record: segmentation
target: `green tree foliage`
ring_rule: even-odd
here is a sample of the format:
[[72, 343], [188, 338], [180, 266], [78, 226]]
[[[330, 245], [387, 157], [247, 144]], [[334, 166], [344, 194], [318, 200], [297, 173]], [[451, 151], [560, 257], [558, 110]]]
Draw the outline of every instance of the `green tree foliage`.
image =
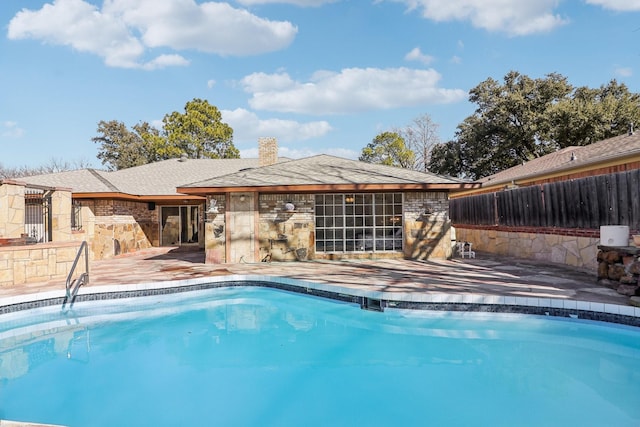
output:
[[92, 138], [93, 142], [100, 144], [100, 148], [97, 156], [108, 170], [117, 170], [149, 163], [158, 160], [157, 156], [153, 151], [152, 147], [148, 146], [146, 140], [139, 132], [152, 127], [146, 123], [136, 125], [132, 131], [128, 129], [124, 123], [114, 120], [109, 121], [99, 121], [97, 130], [100, 135]]
[[168, 150], [174, 154], [186, 153], [190, 158], [239, 158], [239, 151], [233, 146], [233, 131], [231, 127], [221, 121], [221, 114], [215, 106], [210, 105], [207, 101], [196, 98], [186, 103], [184, 113], [174, 112], [165, 116], [163, 120], [164, 128], [168, 142]]
[[620, 84], [613, 80], [597, 89], [582, 87], [577, 88], [570, 99], [565, 99], [550, 108], [551, 136], [558, 143], [559, 147], [581, 146], [619, 135], [628, 131], [630, 126], [640, 124], [640, 94], [630, 92], [624, 84]]
[[374, 163], [405, 168], [412, 168], [415, 161], [415, 155], [412, 150], [407, 147], [403, 138], [396, 132], [383, 132], [375, 137], [372, 142], [367, 145], [362, 151], [359, 160], [370, 163]]
[[209, 104], [206, 100], [195, 99], [186, 103], [184, 113], [175, 112], [165, 115], [163, 122], [163, 129], [159, 130], [146, 122], [139, 123], [128, 129], [124, 123], [115, 120], [99, 122], [97, 131], [99, 135], [91, 140], [100, 145], [97, 157], [108, 170], [117, 170], [186, 155], [192, 158], [239, 158], [239, 152], [232, 143], [233, 129], [221, 120], [221, 115], [217, 108]]
[[626, 132], [630, 124], [640, 122], [640, 99], [637, 94], [630, 93], [626, 87], [614, 81], [598, 89], [575, 88], [569, 84], [566, 78], [558, 74], [550, 74], [540, 79], [533, 79], [515, 72], [510, 72], [504, 78], [503, 84], [489, 78], [471, 90], [469, 100], [478, 106], [473, 115], [468, 117], [458, 126], [454, 139], [435, 148], [429, 164], [432, 172], [475, 179], [486, 176], [565, 147], [576, 145], [584, 145]]
[[432, 150], [429, 165], [429, 170], [432, 171], [436, 170], [443, 175], [453, 175], [448, 171], [455, 171], [462, 170], [461, 163], [460, 146], [452, 141], [447, 141], [449, 142], [436, 144]]

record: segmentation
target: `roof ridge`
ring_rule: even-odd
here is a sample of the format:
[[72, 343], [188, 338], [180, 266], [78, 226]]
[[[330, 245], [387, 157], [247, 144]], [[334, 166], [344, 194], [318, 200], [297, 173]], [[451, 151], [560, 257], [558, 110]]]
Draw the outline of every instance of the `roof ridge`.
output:
[[100, 172], [92, 168], [87, 168], [88, 173], [89, 172], [114, 192], [120, 192], [120, 190], [106, 178], [101, 175]]

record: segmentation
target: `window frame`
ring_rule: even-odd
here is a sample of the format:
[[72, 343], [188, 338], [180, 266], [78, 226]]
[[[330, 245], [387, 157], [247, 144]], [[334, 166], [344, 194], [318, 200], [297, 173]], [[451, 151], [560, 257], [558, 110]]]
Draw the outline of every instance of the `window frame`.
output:
[[404, 194], [397, 192], [385, 193], [328, 193], [316, 194], [314, 198], [315, 246], [315, 251], [319, 253], [337, 253], [402, 252], [404, 244], [403, 227], [403, 218]]

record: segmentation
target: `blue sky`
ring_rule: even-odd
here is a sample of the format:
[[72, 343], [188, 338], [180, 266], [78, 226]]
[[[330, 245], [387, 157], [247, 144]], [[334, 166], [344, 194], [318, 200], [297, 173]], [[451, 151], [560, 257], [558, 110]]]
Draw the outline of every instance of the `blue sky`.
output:
[[184, 0], [2, 0], [0, 7], [0, 165], [5, 167], [40, 166], [56, 161], [88, 163], [101, 168], [93, 141], [99, 120], [118, 120], [130, 127], [141, 121], [160, 123], [165, 114], [183, 110], [185, 103], [195, 98], [205, 99], [220, 109], [224, 121], [234, 129], [234, 143], [244, 157], [256, 157], [258, 136], [276, 136], [282, 156], [297, 158], [324, 152], [353, 159], [379, 133], [408, 125], [414, 119], [427, 113], [438, 126], [441, 141], [452, 139], [457, 125], [473, 112], [474, 106], [468, 102], [468, 90], [490, 77], [500, 81], [511, 69], [537, 79], [555, 71], [565, 76], [573, 86], [599, 87], [614, 79], [627, 85], [632, 92], [640, 92], [640, 0], [231, 0], [227, 2]]

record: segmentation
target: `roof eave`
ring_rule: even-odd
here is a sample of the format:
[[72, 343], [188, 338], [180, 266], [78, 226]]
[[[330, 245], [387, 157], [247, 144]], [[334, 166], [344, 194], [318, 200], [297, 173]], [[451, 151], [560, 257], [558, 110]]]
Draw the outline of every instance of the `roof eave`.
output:
[[525, 183], [542, 177], [549, 178], [560, 176], [568, 172], [577, 173], [589, 170], [594, 168], [594, 166], [603, 167], [619, 165], [633, 161], [640, 161], [640, 154], [637, 150], [614, 158], [602, 159], [584, 162], [578, 166], [574, 165], [569, 165], [525, 175], [511, 179], [508, 178], [497, 181], [486, 181], [482, 182], [482, 188], [490, 188], [494, 186], [499, 186], [512, 183]]
[[178, 187], [177, 191], [183, 193], [196, 195], [200, 195], [226, 193], [251, 192], [286, 193], [307, 193], [330, 192], [362, 192], [385, 191], [443, 191], [480, 188], [480, 183], [433, 183], [429, 184], [419, 183], [405, 184], [318, 184], [296, 185], [253, 186], [187, 187]]
[[130, 201], [147, 202], [152, 201], [156, 202], [161, 201], [174, 201], [191, 200], [195, 199], [200, 200], [204, 200], [204, 198], [196, 195], [190, 194], [162, 195], [135, 195], [123, 193], [111, 192], [78, 192], [73, 194], [73, 199], [113, 199]]

